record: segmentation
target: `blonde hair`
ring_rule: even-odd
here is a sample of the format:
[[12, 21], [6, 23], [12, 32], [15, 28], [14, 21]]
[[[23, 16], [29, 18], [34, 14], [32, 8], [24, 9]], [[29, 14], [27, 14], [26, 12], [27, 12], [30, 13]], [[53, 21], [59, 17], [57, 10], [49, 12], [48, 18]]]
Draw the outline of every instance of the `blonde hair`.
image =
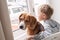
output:
[[41, 5], [39, 8], [39, 11], [43, 13], [45, 13], [45, 14], [47, 17], [47, 19], [50, 19], [53, 13], [53, 8], [52, 8], [47, 4], [43, 4], [45, 5]]

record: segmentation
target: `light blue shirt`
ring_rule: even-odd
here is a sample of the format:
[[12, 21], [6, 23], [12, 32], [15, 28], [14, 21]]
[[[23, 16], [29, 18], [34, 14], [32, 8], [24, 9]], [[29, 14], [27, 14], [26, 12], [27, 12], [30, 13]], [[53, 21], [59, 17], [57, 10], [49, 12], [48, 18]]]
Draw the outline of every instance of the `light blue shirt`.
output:
[[[43, 20], [39, 22], [44, 26], [44, 29], [46, 30], [39, 35], [44, 35], [40, 37], [43, 37], [44, 38], [54, 33], [56, 33], [60, 31], [60, 24], [55, 21], [51, 19], [44, 21]], [[44, 37], [43, 36], [44, 36]]]

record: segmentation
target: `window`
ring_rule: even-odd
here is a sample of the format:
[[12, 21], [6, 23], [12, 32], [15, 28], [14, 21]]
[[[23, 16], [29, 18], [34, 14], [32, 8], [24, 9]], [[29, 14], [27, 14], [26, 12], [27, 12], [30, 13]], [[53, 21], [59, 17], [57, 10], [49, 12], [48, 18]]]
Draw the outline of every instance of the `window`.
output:
[[[25, 11], [28, 12], [27, 8], [28, 9], [26, 2], [26, 0], [7, 0], [8, 10], [10, 18], [12, 31], [13, 31], [14, 40], [16, 40], [22, 35], [24, 34], [22, 33], [26, 31], [20, 30], [19, 31], [19, 26], [18, 28], [19, 22], [19, 18], [18, 18], [21, 13], [21, 12]], [[21, 35], [20, 36], [20, 34], [21, 34]]]
[[19, 8], [12, 8], [13, 13], [17, 13], [21, 11], [20, 10]]
[[8, 0], [8, 2], [15, 2], [15, 0]]
[[[27, 11], [27, 7], [26, 0], [7, 0], [8, 10], [10, 17], [11, 23], [12, 31], [14, 31], [18, 29], [18, 23], [19, 25], [18, 18], [20, 14], [20, 12], [25, 11]], [[13, 1], [14, 1], [14, 2], [13, 3]]]

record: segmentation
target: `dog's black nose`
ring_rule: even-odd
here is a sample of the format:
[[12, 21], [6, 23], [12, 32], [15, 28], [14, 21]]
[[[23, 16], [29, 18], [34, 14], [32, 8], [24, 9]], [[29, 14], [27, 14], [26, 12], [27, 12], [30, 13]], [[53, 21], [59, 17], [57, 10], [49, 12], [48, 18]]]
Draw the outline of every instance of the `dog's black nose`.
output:
[[20, 26], [20, 29], [23, 29], [23, 26]]

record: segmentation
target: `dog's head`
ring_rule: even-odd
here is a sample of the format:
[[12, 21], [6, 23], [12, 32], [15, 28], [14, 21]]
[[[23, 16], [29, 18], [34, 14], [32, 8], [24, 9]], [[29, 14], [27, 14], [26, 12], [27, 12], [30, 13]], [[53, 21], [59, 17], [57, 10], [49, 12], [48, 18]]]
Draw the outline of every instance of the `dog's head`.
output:
[[[20, 29], [26, 29], [27, 27], [28, 29], [33, 30], [35, 29], [38, 30], [40, 28], [41, 31], [43, 31], [44, 29], [42, 25], [38, 24], [37, 20], [36, 19], [35, 17], [27, 14], [27, 13], [23, 13], [19, 16], [19, 21], [20, 21], [19, 27], [20, 27]], [[39, 25], [40, 27], [37, 26]], [[38, 24], [38, 25], [37, 25]], [[37, 27], [37, 28], [36, 27]]]
[[32, 16], [27, 14], [28, 13], [22, 13], [19, 17], [20, 24], [19, 25], [20, 29], [27, 29], [25, 28], [34, 29], [35, 27], [37, 22], [36, 18]]

